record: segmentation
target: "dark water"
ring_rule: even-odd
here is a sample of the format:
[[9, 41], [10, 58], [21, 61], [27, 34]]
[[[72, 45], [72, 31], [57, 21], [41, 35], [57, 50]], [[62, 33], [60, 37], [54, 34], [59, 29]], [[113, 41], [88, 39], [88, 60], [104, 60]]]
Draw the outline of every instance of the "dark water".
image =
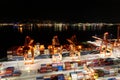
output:
[[41, 44], [44, 44], [47, 49], [47, 45], [50, 45], [52, 41], [52, 39], [54, 35], [58, 35], [58, 36], [60, 43], [60, 44], [64, 44], [69, 43], [66, 40], [66, 39], [71, 37], [74, 33], [77, 37], [77, 39], [80, 43], [81, 42], [89, 40], [95, 40], [90, 36], [97, 35], [99, 36], [97, 37], [102, 37], [104, 33], [105, 31], [106, 33], [106, 31], [110, 33], [110, 37], [112, 38], [116, 38], [117, 32], [117, 26], [88, 26], [85, 27], [85, 26], [80, 27], [76, 26], [64, 26], [60, 27], [50, 26], [52, 27], [44, 26], [40, 27], [36, 25], [31, 25], [33, 26], [21, 26], [23, 27], [17, 26], [0, 26], [0, 55], [1, 53], [0, 58], [2, 58], [6, 57], [6, 53], [9, 48], [13, 46], [17, 46], [25, 44], [24, 43], [26, 35], [27, 36], [31, 36], [29, 37], [33, 38], [35, 43], [38, 42]]

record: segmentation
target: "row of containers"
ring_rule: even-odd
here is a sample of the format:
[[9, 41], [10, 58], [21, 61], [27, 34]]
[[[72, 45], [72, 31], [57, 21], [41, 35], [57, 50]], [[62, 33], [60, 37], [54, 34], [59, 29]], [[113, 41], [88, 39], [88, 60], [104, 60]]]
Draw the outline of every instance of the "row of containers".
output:
[[[114, 64], [109, 65], [107, 64], [106, 66], [102, 66], [102, 68], [94, 67], [92, 72], [91, 68], [94, 66], [87, 65], [87, 66], [89, 70], [89, 71], [86, 70], [83, 65], [81, 67], [81, 62], [77, 61], [79, 62], [71, 62], [59, 63], [45, 64], [41, 64], [41, 66], [39, 70], [38, 68], [38, 73], [44, 73], [48, 74], [46, 73], [51, 73], [63, 71], [63, 74], [58, 74], [43, 76], [36, 77], [37, 79], [38, 80], [84, 80], [82, 79], [88, 80], [90, 79], [95, 80], [100, 78], [101, 77], [107, 77], [118, 76], [120, 73], [120, 65], [112, 65]], [[113, 78], [108, 78], [108, 80], [115, 80], [115, 78], [111, 79]], [[65, 72], [64, 74], [64, 71], [68, 71], [67, 73]], [[59, 77], [62, 76], [62, 79]], [[72, 70], [74, 71], [69, 71]], [[83, 63], [85, 63], [84, 61]]]
[[[42, 76], [36, 77], [36, 80], [99, 80], [101, 79], [90, 79], [89, 77], [85, 77], [80, 73], [82, 72], [72, 72], [68, 74], [60, 74], [56, 75]], [[112, 77], [105, 79], [103, 78], [102, 80], [118, 80], [118, 79], [114, 77]]]
[[[119, 66], [120, 60], [116, 60], [109, 58], [105, 58], [107, 59], [98, 59], [86, 61], [87, 60], [82, 61], [78, 61], [66, 62], [54, 63], [40, 64], [40, 66], [41, 67], [37, 68], [37, 73], [34, 74], [48, 74], [46, 73], [54, 74], [54, 72], [57, 72], [57, 74], [62, 71], [63, 75], [64, 73], [64, 72], [68, 71], [67, 73], [71, 74], [71, 70], [75, 72], [76, 74], [74, 75], [77, 75], [77, 78], [80, 77], [77, 73], [79, 72], [82, 76], [87, 77], [88, 75], [88, 71], [90, 70], [86, 71], [85, 67], [84, 69], [84, 64], [87, 64], [87, 67], [88, 69], [93, 68], [94, 76], [94, 78], [103, 77], [118, 76], [116, 75], [120, 74], [120, 64]], [[23, 75], [23, 72], [15, 67], [13, 66], [9, 66], [5, 68], [2, 68], [1, 66], [0, 71], [0, 76], [1, 78], [8, 77], [20, 76]], [[98, 67], [102, 67], [102, 69], [100, 68]], [[74, 80], [76, 79], [71, 79]], [[29, 64], [28, 66], [30, 66]], [[72, 77], [71, 75], [70, 77]], [[97, 62], [98, 61], [100, 62]]]

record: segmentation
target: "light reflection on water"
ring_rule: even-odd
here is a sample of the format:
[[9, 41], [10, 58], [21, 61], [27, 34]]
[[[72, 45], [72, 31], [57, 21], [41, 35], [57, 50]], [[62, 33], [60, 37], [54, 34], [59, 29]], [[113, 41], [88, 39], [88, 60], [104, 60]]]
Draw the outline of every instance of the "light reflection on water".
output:
[[[15, 35], [13, 34], [18, 34], [18, 36], [22, 36], [25, 37], [27, 35], [33, 36], [36, 37], [34, 36], [38, 37], [38, 35], [41, 36], [45, 35], [43, 36], [46, 37], [47, 40], [47, 37], [49, 38], [50, 36], [52, 37], [57, 34], [58, 36], [63, 35], [67, 37], [69, 37], [73, 35], [74, 34], [79, 35], [78, 37], [86, 38], [82, 35], [84, 35], [89, 38], [89, 36], [97, 35], [101, 35], [105, 32], [108, 31], [109, 33], [114, 35], [115, 37], [117, 33], [116, 27], [118, 26], [110, 26], [96, 25], [92, 25], [92, 26], [88, 24], [86, 25], [87, 24], [79, 25], [73, 25], [58, 23], [60, 24], [53, 24], [55, 25], [49, 24], [43, 24], [45, 25], [37, 24], [30, 24], [22, 25], [6, 26], [0, 26], [0, 31], [3, 35], [5, 34], [7, 36], [11, 34], [13, 36]], [[49, 37], [48, 36], [46, 35], [49, 35]]]
[[18, 30], [22, 33], [24, 29], [25, 30], [32, 31], [34, 27], [35, 28], [42, 29], [47, 29], [45, 28], [49, 29], [53, 28], [54, 31], [61, 31], [59, 32], [63, 31], [70, 30], [70, 29], [83, 31], [90, 30], [94, 31], [95, 30], [100, 30], [104, 27], [100, 25], [99, 26], [97, 25], [90, 26], [88, 25], [82, 24], [84, 25], [76, 25], [78, 26], [74, 25], [71, 25], [71, 26], [67, 24], [59, 24], [49, 25], [45, 25], [35, 24], [37, 25], [30, 24], [32, 25], [21, 26], [17, 26]]

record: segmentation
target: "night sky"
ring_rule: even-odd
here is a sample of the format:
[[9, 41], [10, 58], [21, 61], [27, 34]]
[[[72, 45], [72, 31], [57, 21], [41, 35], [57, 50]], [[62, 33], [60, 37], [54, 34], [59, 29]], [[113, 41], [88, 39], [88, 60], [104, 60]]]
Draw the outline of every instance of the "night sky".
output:
[[29, 19], [33, 19], [48, 20], [68, 21], [75, 22], [73, 21], [90, 22], [120, 22], [120, 1], [118, 0], [78, 0], [80, 1], [76, 0], [53, 0], [55, 1], [51, 0], [2, 0], [0, 3], [0, 20], [3, 21], [13, 21]]

